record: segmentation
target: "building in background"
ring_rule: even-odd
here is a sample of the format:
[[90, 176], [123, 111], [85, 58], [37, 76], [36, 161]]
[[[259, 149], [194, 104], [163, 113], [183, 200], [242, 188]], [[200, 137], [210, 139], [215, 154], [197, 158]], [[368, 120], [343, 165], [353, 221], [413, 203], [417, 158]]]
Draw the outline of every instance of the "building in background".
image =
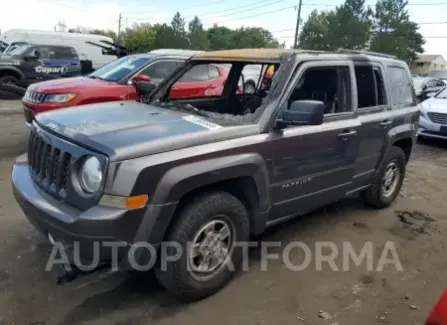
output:
[[442, 55], [432, 55], [420, 54], [418, 58], [411, 63], [410, 68], [412, 73], [422, 75], [427, 74], [433, 70], [441, 70], [446, 69], [447, 63]]

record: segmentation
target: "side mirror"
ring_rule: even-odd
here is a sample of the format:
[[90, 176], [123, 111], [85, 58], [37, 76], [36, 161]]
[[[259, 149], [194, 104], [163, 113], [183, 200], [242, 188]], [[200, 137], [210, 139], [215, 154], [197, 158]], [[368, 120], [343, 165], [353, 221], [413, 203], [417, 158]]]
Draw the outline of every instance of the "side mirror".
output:
[[135, 76], [132, 80], [134, 84], [140, 82], [151, 82], [151, 78], [148, 76], [144, 74], [139, 74]]
[[151, 82], [145, 81], [141, 81], [136, 83], [136, 90], [137, 96], [139, 96], [140, 97], [149, 95], [156, 87], [156, 85]]
[[324, 103], [320, 101], [310, 100], [299, 100], [291, 103], [290, 107], [284, 112], [282, 118], [278, 122], [283, 125], [322, 125], [324, 117], [325, 107]]

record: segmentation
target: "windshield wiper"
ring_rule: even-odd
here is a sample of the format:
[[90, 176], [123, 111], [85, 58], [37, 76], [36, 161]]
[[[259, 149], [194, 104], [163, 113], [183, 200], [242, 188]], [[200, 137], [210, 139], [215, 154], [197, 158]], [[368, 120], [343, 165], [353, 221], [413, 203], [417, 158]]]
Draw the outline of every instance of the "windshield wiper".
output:
[[97, 76], [89, 75], [88, 77], [92, 79], [94, 79], [105, 80], [102, 78]]

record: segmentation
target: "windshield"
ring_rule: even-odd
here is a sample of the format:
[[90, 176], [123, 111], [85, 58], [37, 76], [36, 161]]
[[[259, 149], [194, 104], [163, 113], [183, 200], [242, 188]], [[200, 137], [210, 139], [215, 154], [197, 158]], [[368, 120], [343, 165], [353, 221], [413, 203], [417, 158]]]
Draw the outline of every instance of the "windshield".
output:
[[435, 95], [435, 98], [443, 99], [447, 99], [447, 88], [444, 88], [444, 89], [439, 92], [439, 93]]
[[414, 87], [416, 90], [421, 89], [424, 83], [424, 82], [428, 79], [424, 78], [416, 77], [418, 78], [412, 78], [414, 86]]
[[150, 57], [132, 56], [126, 56], [110, 63], [105, 65], [89, 75], [92, 78], [100, 79], [108, 81], [112, 81], [117, 82], [126, 76], [134, 70], [141, 67], [150, 60]]
[[15, 56], [19, 56], [24, 54], [32, 45], [17, 45], [19, 46], [12, 50], [7, 52], [9, 54], [7, 55]]

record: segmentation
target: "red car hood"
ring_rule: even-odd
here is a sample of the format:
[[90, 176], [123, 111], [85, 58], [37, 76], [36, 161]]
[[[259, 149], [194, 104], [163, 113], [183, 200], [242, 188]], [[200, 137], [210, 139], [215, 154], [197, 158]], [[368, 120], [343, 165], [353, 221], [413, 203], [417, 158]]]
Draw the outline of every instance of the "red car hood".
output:
[[62, 93], [77, 92], [83, 89], [102, 88], [107, 87], [111, 84], [117, 84], [115, 83], [102, 80], [98, 79], [94, 79], [86, 77], [75, 77], [71, 78], [65, 78], [46, 81], [37, 83], [29, 87], [29, 90], [38, 92], [49, 93]]

